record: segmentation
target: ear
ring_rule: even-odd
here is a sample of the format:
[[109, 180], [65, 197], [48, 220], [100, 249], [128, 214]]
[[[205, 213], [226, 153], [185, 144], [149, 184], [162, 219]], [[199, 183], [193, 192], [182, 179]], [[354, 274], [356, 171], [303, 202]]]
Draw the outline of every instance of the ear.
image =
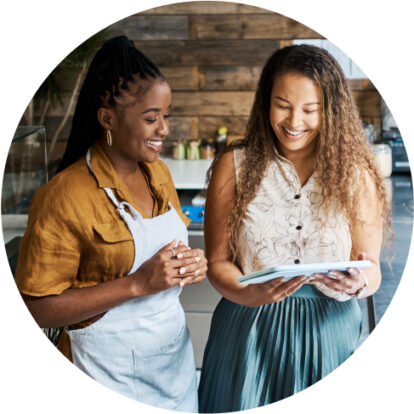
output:
[[113, 110], [105, 107], [100, 107], [97, 112], [97, 116], [98, 120], [102, 127], [109, 130], [113, 128], [115, 114], [114, 114]]

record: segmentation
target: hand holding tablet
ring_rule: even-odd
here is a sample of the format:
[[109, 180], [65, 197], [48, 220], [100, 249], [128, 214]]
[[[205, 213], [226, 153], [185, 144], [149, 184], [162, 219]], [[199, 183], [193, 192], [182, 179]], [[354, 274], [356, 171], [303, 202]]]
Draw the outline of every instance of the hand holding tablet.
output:
[[363, 269], [373, 266], [372, 262], [368, 260], [359, 260], [355, 261], [331, 262], [306, 264], [273, 266], [263, 270], [244, 275], [237, 279], [240, 284], [252, 284], [263, 283], [279, 277], [285, 277], [287, 280], [300, 275], [311, 276], [316, 273], [321, 273], [326, 274], [331, 270], [335, 270], [345, 272], [350, 268]]

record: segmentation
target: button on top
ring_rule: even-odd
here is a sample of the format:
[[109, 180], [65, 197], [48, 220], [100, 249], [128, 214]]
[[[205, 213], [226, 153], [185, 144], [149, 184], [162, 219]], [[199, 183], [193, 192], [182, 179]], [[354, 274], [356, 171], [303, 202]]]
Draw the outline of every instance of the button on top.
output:
[[299, 199], [300, 198], [300, 194], [296, 194], [294, 197], [294, 199]]
[[299, 224], [296, 228], [297, 230], [301, 230], [302, 228], [301, 224], [300, 226]]
[[299, 259], [295, 259], [294, 262], [295, 264], [299, 264], [300, 262], [300, 260]]

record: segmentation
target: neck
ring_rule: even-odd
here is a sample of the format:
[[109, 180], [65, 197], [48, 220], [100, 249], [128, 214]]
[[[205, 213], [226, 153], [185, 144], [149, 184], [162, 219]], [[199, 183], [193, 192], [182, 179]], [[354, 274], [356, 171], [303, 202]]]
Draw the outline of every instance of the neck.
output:
[[294, 151], [290, 151], [285, 148], [281, 148], [277, 144], [277, 149], [279, 154], [288, 160], [294, 165], [297, 170], [300, 170], [303, 165], [313, 165], [316, 159], [316, 143], [312, 143], [312, 144], [306, 147], [299, 150]]
[[108, 146], [105, 140], [100, 140], [99, 143], [105, 153], [111, 162], [116, 172], [120, 177], [125, 178], [131, 177], [137, 173], [137, 171], [140, 171], [139, 167], [138, 162], [123, 157], [115, 151], [114, 152], [113, 148]]

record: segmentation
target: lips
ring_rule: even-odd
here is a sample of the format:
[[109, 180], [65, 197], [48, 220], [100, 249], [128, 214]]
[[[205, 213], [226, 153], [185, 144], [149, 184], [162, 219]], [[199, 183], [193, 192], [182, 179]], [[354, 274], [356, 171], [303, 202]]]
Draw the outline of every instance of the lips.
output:
[[160, 152], [162, 148], [162, 140], [145, 140], [144, 142], [146, 146], [156, 152]]
[[298, 139], [302, 137], [302, 135], [307, 131], [305, 130], [292, 130], [285, 128], [287, 127], [282, 127], [285, 134], [288, 138], [294, 139]]

